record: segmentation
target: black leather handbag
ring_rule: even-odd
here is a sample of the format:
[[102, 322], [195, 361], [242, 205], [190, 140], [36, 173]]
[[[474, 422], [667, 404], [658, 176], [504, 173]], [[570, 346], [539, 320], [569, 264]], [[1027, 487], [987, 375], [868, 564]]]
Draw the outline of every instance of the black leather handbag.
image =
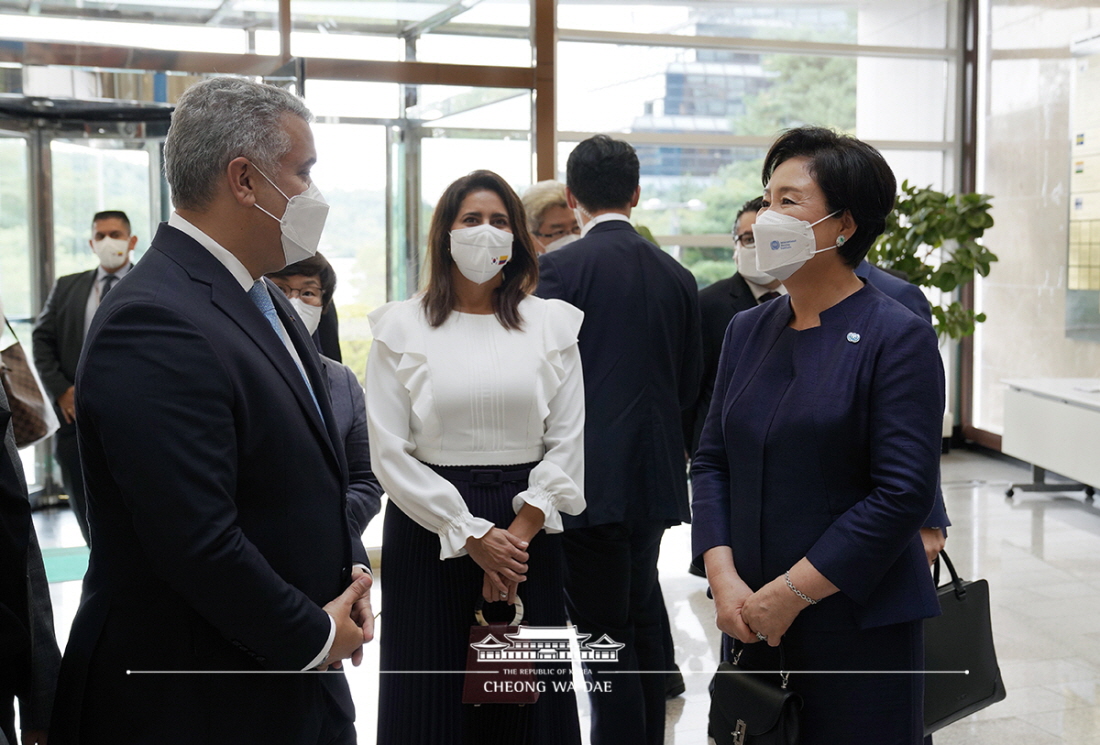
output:
[[991, 625], [989, 589], [986, 580], [964, 581], [960, 579], [946, 552], [941, 552], [935, 566], [934, 580], [938, 586], [940, 559], [947, 567], [952, 579], [937, 589], [942, 615], [924, 621], [925, 648], [925, 735], [930, 734], [962, 718], [1004, 699], [1006, 693], [997, 662]]
[[780, 674], [746, 672], [738, 666], [743, 647], [738, 645], [731, 662], [722, 662], [712, 680], [708, 732], [717, 745], [797, 745], [799, 738], [799, 719], [802, 702], [800, 695], [788, 689], [788, 675], [780, 644]]

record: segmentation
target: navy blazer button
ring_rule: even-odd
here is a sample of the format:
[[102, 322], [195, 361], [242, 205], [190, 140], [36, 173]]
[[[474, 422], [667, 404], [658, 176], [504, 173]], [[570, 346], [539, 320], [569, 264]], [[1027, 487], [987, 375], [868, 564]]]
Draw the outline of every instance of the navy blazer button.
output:
[[846, 337], [847, 341], [851, 343], [858, 343], [860, 340], [860, 334], [853, 332], [849, 332]]

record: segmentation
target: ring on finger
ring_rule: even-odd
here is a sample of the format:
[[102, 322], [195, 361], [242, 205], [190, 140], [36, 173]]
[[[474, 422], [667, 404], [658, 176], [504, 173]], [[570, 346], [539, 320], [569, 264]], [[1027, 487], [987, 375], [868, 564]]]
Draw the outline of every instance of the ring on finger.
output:
[[760, 632], [755, 632], [757, 638], [761, 641], [767, 641], [768, 637], [768, 636]]

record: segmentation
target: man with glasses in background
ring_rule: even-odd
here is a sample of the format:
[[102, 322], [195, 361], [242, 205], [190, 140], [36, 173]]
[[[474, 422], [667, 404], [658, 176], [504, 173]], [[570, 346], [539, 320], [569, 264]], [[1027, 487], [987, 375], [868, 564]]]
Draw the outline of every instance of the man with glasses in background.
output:
[[752, 227], [761, 208], [762, 198], [757, 197], [744, 203], [736, 215], [732, 232], [734, 255], [737, 271], [729, 278], [715, 282], [699, 292], [704, 368], [703, 377], [696, 405], [686, 412], [684, 418], [684, 438], [689, 448], [689, 454], [693, 454], [711, 401], [721, 348], [726, 330], [734, 315], [786, 293], [779, 281], [757, 269]]

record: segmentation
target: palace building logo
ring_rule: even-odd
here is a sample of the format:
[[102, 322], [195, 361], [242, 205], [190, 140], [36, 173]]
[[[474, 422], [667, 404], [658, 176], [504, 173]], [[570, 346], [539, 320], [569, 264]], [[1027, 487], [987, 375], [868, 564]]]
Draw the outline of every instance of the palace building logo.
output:
[[536, 661], [551, 662], [572, 662], [571, 641], [576, 640], [581, 662], [617, 662], [619, 652], [625, 645], [615, 641], [605, 635], [594, 641], [587, 641], [591, 635], [578, 632], [574, 627], [537, 627], [521, 626], [513, 633], [500, 633], [499, 628], [494, 632], [492, 626], [486, 626], [486, 636], [480, 641], [469, 644], [477, 652], [478, 662]]

